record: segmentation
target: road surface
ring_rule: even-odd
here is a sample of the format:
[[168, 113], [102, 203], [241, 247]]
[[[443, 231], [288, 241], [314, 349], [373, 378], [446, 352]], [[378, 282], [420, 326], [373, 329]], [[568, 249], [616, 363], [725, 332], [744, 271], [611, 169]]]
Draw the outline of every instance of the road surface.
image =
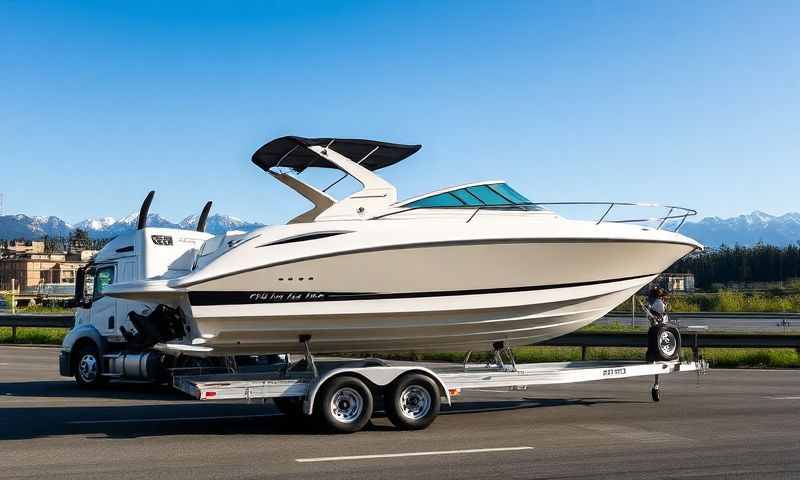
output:
[[377, 418], [366, 430], [352, 435], [321, 435], [301, 425], [291, 424], [269, 404], [203, 403], [188, 399], [166, 388], [143, 384], [117, 384], [96, 392], [79, 391], [70, 380], [57, 376], [56, 348], [0, 347], [0, 478], [93, 479], [163, 478], [199, 480], [209, 478], [251, 479], [274, 478], [372, 479], [377, 478], [617, 478], [800, 478], [800, 371], [715, 370], [698, 382], [694, 372], [664, 377], [661, 403], [653, 403], [649, 397], [651, 378], [640, 378], [537, 388], [526, 392], [482, 391], [467, 393], [451, 408], [447, 408], [428, 431], [397, 432], [385, 418]]

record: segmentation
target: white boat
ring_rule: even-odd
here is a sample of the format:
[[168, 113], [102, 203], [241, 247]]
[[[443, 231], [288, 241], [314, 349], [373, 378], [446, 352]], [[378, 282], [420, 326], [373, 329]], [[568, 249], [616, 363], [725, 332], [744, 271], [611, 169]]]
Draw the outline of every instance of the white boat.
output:
[[[160, 338], [169, 348], [208, 355], [303, 352], [301, 340], [311, 338], [315, 353], [408, 350], [488, 350], [494, 347], [532, 344], [570, 333], [598, 319], [646, 285], [677, 260], [703, 246], [676, 231], [693, 211], [673, 206], [651, 226], [609, 220], [612, 209], [625, 204], [601, 202], [606, 213], [597, 221], [563, 219], [544, 204], [531, 202], [502, 181], [488, 181], [448, 188], [399, 202], [395, 187], [373, 172], [398, 162], [419, 151], [420, 145], [400, 145], [374, 141], [283, 137], [263, 145], [253, 156], [254, 163], [313, 203], [313, 208], [283, 225], [267, 226], [248, 233], [231, 233], [206, 240], [196, 251], [191, 270], [107, 286], [105, 295], [166, 306], [138, 321], [163, 322], [163, 311], [173, 309], [185, 328], [180, 338]], [[300, 180], [299, 175], [308, 168], [335, 168], [357, 180], [363, 188], [340, 200]]]

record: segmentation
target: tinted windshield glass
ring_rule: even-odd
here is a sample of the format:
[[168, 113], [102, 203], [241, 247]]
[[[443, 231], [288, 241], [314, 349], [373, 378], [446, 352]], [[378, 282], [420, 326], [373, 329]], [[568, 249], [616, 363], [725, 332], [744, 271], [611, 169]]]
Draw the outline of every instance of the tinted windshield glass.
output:
[[489, 186], [498, 193], [512, 202], [517, 204], [526, 203], [530, 203], [530, 201], [525, 197], [506, 184], [503, 183], [499, 184], [494, 184]]
[[478, 185], [480, 186], [468, 187], [467, 191], [479, 198], [484, 204], [492, 206], [503, 205], [510, 205], [512, 202], [506, 199], [485, 185]]
[[457, 198], [449, 193], [445, 193], [436, 195], [419, 200], [408, 206], [423, 207], [452, 206], [463, 206], [464, 204]]
[[406, 205], [408, 207], [451, 207], [468, 206], [472, 207], [481, 206], [497, 206], [524, 205], [526, 210], [539, 210], [540, 208], [531, 205], [529, 200], [504, 183], [471, 186], [434, 195], [417, 200]]

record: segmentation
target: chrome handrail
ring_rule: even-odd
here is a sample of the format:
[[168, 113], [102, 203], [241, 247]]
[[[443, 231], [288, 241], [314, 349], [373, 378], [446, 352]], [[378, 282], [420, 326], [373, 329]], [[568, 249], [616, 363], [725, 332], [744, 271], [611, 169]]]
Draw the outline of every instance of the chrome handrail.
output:
[[[677, 206], [647, 203], [625, 202], [529, 202], [506, 205], [487, 205], [471, 206], [467, 205], [445, 206], [424, 206], [406, 207], [402, 209], [373, 217], [369, 220], [376, 220], [410, 211], [424, 209], [475, 209], [466, 222], [468, 223], [483, 209], [498, 210], [505, 210], [512, 209], [527, 210], [527, 207], [556, 206], [592, 206], [607, 205], [608, 207], [596, 222], [596, 226], [602, 223], [625, 223], [658, 222], [657, 230], [662, 229], [669, 220], [681, 220], [672, 231], [677, 232], [683, 225], [688, 217], [697, 215], [697, 211], [689, 208]], [[614, 208], [620, 206], [630, 206], [669, 209], [666, 215], [659, 217], [655, 217], [640, 219], [605, 220]], [[676, 210], [680, 212], [673, 214]]]

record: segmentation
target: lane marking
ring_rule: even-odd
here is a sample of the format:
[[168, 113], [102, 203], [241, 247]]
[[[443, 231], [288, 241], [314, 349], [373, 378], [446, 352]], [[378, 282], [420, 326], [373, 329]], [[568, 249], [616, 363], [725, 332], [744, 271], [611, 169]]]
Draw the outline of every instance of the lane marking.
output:
[[217, 416], [195, 417], [178, 417], [156, 418], [134, 419], [91, 420], [71, 421], [65, 423], [74, 425], [83, 424], [100, 424], [123, 423], [141, 423], [152, 422], [175, 421], [215, 420], [230, 419], [240, 419], [257, 418], [283, 416], [282, 414], [277, 413], [273, 414], [240, 415], [228, 416]]
[[11, 364], [7, 363], [0, 363], [0, 366], [8, 366]]
[[800, 396], [780, 396], [776, 397], [764, 397], [773, 400], [800, 400]]
[[386, 458], [393, 458], [423, 456], [450, 455], [499, 452], [510, 451], [514, 451], [533, 450], [535, 447], [525, 446], [517, 447], [488, 448], [478, 449], [469, 449], [461, 450], [439, 451], [411, 452], [405, 453], [382, 454], [334, 457], [299, 458], [295, 459], [296, 462], [301, 463], [328, 462], [335, 461], [360, 460], [364, 460]]

